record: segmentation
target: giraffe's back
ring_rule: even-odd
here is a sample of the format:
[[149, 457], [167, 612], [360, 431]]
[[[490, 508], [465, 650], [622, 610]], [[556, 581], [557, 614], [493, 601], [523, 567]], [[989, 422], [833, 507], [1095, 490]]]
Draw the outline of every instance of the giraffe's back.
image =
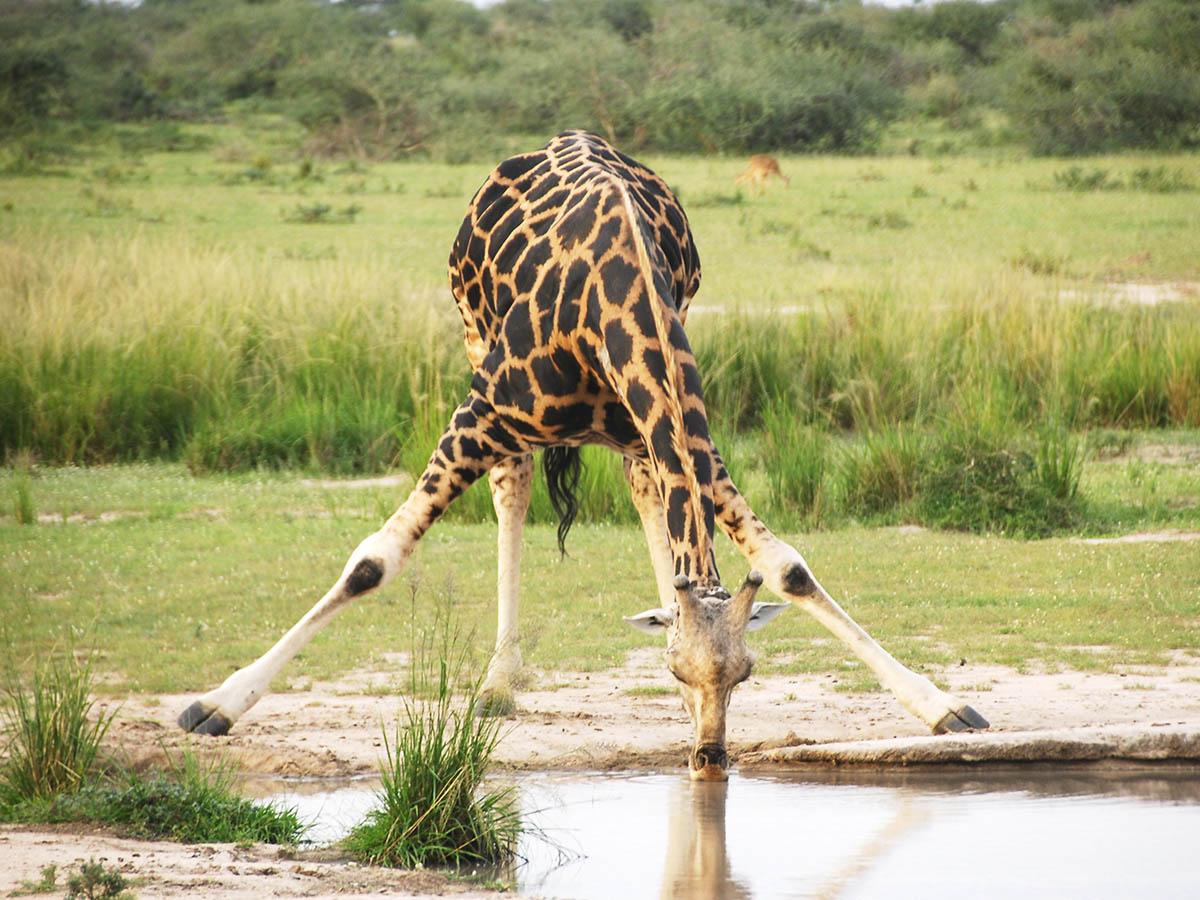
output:
[[602, 266], [614, 237], [615, 224], [602, 222], [618, 199], [608, 187], [616, 180], [623, 184], [641, 219], [640, 225], [662, 288], [681, 315], [700, 284], [700, 264], [686, 216], [670, 188], [653, 172], [611, 147], [602, 138], [586, 132], [570, 131], [560, 134], [541, 149], [510, 158], [496, 168], [473, 198], [450, 253], [449, 282], [465, 324], [468, 355], [476, 371], [502, 338], [503, 322], [509, 315], [531, 316], [530, 330], [535, 341], [544, 342], [552, 328], [569, 331], [579, 315], [586, 314], [586, 299], [578, 289], [586, 270]]

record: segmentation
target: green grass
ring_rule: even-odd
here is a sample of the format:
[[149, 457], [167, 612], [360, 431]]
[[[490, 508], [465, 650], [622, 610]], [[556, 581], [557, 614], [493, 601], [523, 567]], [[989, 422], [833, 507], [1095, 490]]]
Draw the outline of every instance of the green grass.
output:
[[93, 769], [100, 761], [101, 743], [116, 714], [112, 709], [93, 712], [97, 702], [89, 695], [92, 684], [91, 657], [81, 664], [71, 655], [64, 655], [53, 648], [42, 648], [44, 655], [28, 664], [28, 677], [22, 677], [22, 668], [10, 658], [5, 665], [3, 691], [0, 697], [0, 734], [3, 738], [3, 761], [0, 765], [0, 807], [23, 801], [46, 801], [61, 793], [77, 792], [94, 773]]
[[90, 661], [82, 665], [52, 652], [45, 659], [29, 664], [31, 674], [24, 680], [10, 660], [0, 710], [4, 751], [0, 774], [0, 820], [27, 824], [90, 823], [111, 827], [128, 836], [194, 842], [253, 841], [292, 842], [304, 832], [295, 814], [258, 805], [236, 796], [235, 768], [220, 759], [203, 759], [189, 747], [163, 771], [143, 775], [101, 756], [101, 743], [117, 712], [114, 708], [94, 713], [96, 687]]
[[[184, 460], [196, 471], [283, 466], [342, 473], [418, 467], [468, 382], [458, 319], [445, 284], [445, 256], [469, 198], [490, 165], [296, 163], [285, 156], [278, 122], [250, 120], [236, 127], [183, 129], [205, 140], [172, 152], [96, 140], [67, 159], [57, 176], [8, 176], [0, 187], [0, 445], [47, 463], [89, 463], [158, 458]], [[976, 157], [784, 158], [792, 183], [736, 204], [704, 202], [727, 193], [742, 159], [647, 158], [681, 194], [704, 258], [705, 281], [690, 324], [714, 421], [725, 434], [761, 428], [769, 401], [812, 425], [857, 430], [935, 421], [948, 410], [1003, 389], [1017, 425], [1035, 431], [1052, 420], [1073, 428], [1191, 426], [1200, 423], [1200, 321], [1193, 301], [1131, 309], [1063, 297], [1066, 290], [1087, 294], [1099, 281], [1196, 278], [1192, 236], [1200, 227], [1193, 191], [1159, 191], [1160, 184], [1200, 183], [1200, 163], [1188, 156], [1139, 155], [1085, 161], [1121, 181], [1121, 191], [1076, 191], [1055, 182], [1061, 163], [993, 155]], [[333, 228], [285, 221], [282, 211], [353, 204], [354, 220]]]
[[106, 780], [87, 784], [77, 791], [56, 795], [50, 802], [20, 805], [11, 812], [12, 819], [29, 823], [90, 823], [112, 828], [125, 836], [153, 840], [168, 840], [189, 843], [240, 842], [293, 843], [301, 838], [305, 829], [293, 811], [276, 809], [239, 797], [236, 771], [230, 763], [217, 759], [203, 760], [195, 751], [186, 751], [164, 771], [144, 774], [124, 770]]
[[484, 783], [503, 720], [473, 714], [481, 679], [471, 679], [464, 694], [457, 694], [455, 685], [468, 675], [473, 647], [460, 641], [443, 617], [416, 648], [410, 672], [410, 688], [390, 741], [386, 729], [382, 738], [386, 756], [380, 771], [379, 806], [342, 841], [353, 856], [370, 864], [412, 869], [431, 865], [459, 867], [470, 864], [503, 862], [513, 854], [522, 826], [513, 788]]
[[[378, 525], [404, 489], [314, 486], [287, 472], [190, 477], [180, 465], [43, 470], [36, 479], [43, 508], [91, 517], [112, 509], [137, 513], [128, 517], [26, 527], [0, 520], [0, 605], [5, 611], [14, 659], [28, 659], [78, 629], [90, 636], [103, 663], [102, 693], [204, 691], [267, 649], [333, 583], [351, 549]], [[1142, 662], [1161, 664], [1200, 645], [1200, 542], [1088, 545], [1065, 536], [1033, 541], [930, 531], [910, 533], [845, 524], [819, 532], [780, 532], [805, 555], [818, 579], [869, 630], [905, 662], [936, 666], [961, 659], [1028, 667], [1065, 665], [1092, 668]], [[589, 671], [616, 665], [646, 641], [619, 619], [654, 604], [657, 595], [639, 526], [579, 524], [568, 539], [568, 557], [559, 559], [551, 524], [529, 527], [524, 545], [522, 632], [524, 660], [536, 669]], [[385, 653], [410, 646], [409, 621], [432, 624], [437, 608], [452, 604], [460, 620], [477, 623], [471, 638], [481, 659], [490, 652], [495, 622], [495, 530], [488, 523], [443, 522], [426, 535], [397, 584], [348, 608], [271, 686], [280, 691], [361, 667], [383, 670]], [[1113, 530], [1200, 529], [1200, 482], [1186, 456], [1179, 462], [1088, 461], [1081, 477]], [[847, 653], [806, 617], [793, 610], [755, 637], [764, 671], [837, 672]], [[743, 577], [748, 566], [723, 538], [717, 539], [718, 560], [727, 582]], [[1200, 447], [1195, 431], [1139, 437], [1138, 452], [1154, 452], [1153, 439], [1184, 449]], [[756, 507], [768, 489], [761, 473], [741, 484]], [[1070, 650], [1102, 645], [1110, 649], [1100, 656]], [[631, 506], [624, 493], [612, 501]]]
[[[742, 158], [648, 157], [688, 208], [706, 272], [689, 321], [715, 434], [736, 481], [778, 532], [793, 533], [822, 580], [872, 629], [922, 663], [963, 656], [1019, 665], [1089, 663], [1062, 646], [1106, 644], [1108, 666], [1196, 646], [1194, 544], [1083, 546], [1066, 539], [1149, 528], [1200, 528], [1200, 488], [1195, 457], [1141, 458], [1146, 445], [1200, 445], [1200, 319], [1194, 299], [1142, 308], [1089, 297], [1106, 281], [1197, 280], [1195, 192], [1171, 187], [1200, 183], [1200, 158], [1147, 154], [1079, 160], [1081, 177], [1100, 169], [1120, 190], [1078, 190], [1062, 182], [1063, 162], [991, 151], [974, 156], [780, 159], [792, 182], [751, 198], [732, 192]], [[14, 170], [0, 181], [0, 438], [10, 466], [0, 474], [0, 606], [22, 659], [79, 627], [103, 641], [106, 691], [208, 688], [258, 654], [301, 615], [341, 569], [346, 553], [400, 503], [469, 381], [458, 316], [446, 290], [445, 257], [468, 200], [491, 165], [305, 163], [288, 154], [296, 136], [274, 120], [243, 116], [237, 127], [184, 127], [182, 148], [166, 153], [150, 131], [131, 127], [77, 148], [48, 175]], [[656, 595], [616, 456], [589, 448], [580, 520], [560, 561], [548, 525], [556, 521], [540, 478], [535, 488], [526, 561], [525, 659], [550, 669], [612, 666], [639, 641], [618, 620]], [[482, 624], [475, 640], [485, 653], [495, 603], [490, 498], [478, 484], [423, 542], [404, 579], [421, 585], [419, 616], [451, 597]], [[352, 608], [279, 679], [331, 676], [403, 642], [401, 586]], [[843, 658], [795, 615], [765, 636], [779, 668], [826, 671]], [[300, 474], [399, 473], [397, 486], [319, 487]], [[297, 208], [354, 206], [353, 220], [331, 226], [285, 220]], [[916, 523], [982, 533], [901, 535], [868, 527]], [[727, 579], [745, 568], [722, 548]], [[997, 534], [1056, 537], [1026, 545]], [[990, 559], [1008, 559], [1009, 571], [989, 571]], [[1127, 594], [1145, 571], [1159, 578]]]

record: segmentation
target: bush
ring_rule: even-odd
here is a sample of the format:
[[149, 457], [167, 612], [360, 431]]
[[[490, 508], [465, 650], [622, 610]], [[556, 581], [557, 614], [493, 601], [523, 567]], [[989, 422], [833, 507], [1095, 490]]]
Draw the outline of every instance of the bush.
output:
[[0, 49], [0, 129], [31, 126], [51, 115], [56, 98], [66, 86], [68, 78], [67, 67], [60, 53], [50, 48], [18, 44]]
[[978, 422], [961, 422], [946, 425], [924, 461], [916, 505], [917, 514], [924, 525], [983, 533], [991, 532], [1025, 538], [1044, 537], [1071, 526], [1080, 514], [1078, 490], [1082, 461], [1077, 442], [1067, 434], [1047, 433], [1036, 440], [1017, 430], [997, 429]]
[[51, 653], [35, 665], [26, 684], [10, 661], [6, 669], [0, 708], [5, 758], [0, 773], [0, 807], [26, 801], [48, 799], [60, 793], [78, 790], [89, 776], [99, 757], [101, 742], [116, 714], [115, 710], [91, 715], [95, 702], [90, 698], [91, 678], [91, 660], [81, 665], [72, 657]]
[[381, 771], [380, 807], [352, 830], [343, 843], [354, 856], [370, 864], [406, 868], [500, 862], [512, 856], [521, 826], [512, 788], [484, 788], [483, 780], [500, 734], [501, 718], [474, 715], [481, 681], [474, 678], [462, 699], [455, 700], [455, 685], [466, 677], [467, 643], [460, 643], [443, 620], [420, 647], [414, 647], [410, 682], [411, 696], [406, 699], [392, 739], [383, 733], [386, 760]]
[[1051, 36], [1032, 42], [1027, 49], [1014, 57], [1011, 84], [1004, 101], [1012, 118], [1027, 131], [1033, 152], [1044, 154], [1081, 154], [1132, 148], [1178, 149], [1196, 144], [1196, 111], [1200, 106], [1200, 73], [1157, 51], [1149, 36], [1123, 33], [1116, 15], [1076, 25], [1064, 36]]

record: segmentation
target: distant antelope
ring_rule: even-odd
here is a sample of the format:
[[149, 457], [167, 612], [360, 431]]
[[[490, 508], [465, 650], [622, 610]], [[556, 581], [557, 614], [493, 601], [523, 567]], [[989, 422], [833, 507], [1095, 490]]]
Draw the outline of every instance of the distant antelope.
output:
[[766, 154], [757, 154], [750, 157], [746, 171], [736, 178], [734, 183], [736, 187], [748, 182], [752, 192], [760, 191], [764, 189], [769, 178], [773, 176], [783, 180], [786, 184], [790, 184], [790, 179], [782, 173], [778, 162], [773, 156]]

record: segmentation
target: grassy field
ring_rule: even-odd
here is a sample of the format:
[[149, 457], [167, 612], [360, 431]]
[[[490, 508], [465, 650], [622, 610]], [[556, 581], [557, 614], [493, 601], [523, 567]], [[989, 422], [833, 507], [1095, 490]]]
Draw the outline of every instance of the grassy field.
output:
[[[26, 527], [0, 522], [0, 605], [4, 610], [6, 652], [21, 660], [56, 643], [100, 648], [96, 671], [112, 692], [205, 689], [262, 652], [332, 584], [349, 552], [404, 491], [404, 487], [321, 486], [287, 473], [191, 477], [177, 463], [44, 471], [34, 485], [39, 509], [93, 519]], [[904, 661], [918, 666], [952, 664], [961, 659], [1017, 666], [1104, 669], [1121, 664], [1162, 664], [1200, 649], [1200, 542], [1086, 544], [1067, 538], [1027, 541], [927, 531], [850, 527], [789, 536], [827, 587], [857, 619]], [[644, 542], [637, 526], [579, 525], [571, 534], [568, 557], [559, 560], [552, 526], [534, 526], [526, 536], [522, 649], [529, 664], [547, 669], [592, 669], [620, 663], [626, 650], [648, 643], [619, 619], [657, 602]], [[301, 687], [357, 667], [389, 667], [384, 655], [413, 646], [411, 629], [433, 629], [436, 604], [450, 604], [458, 622], [478, 623], [472, 641], [484, 659], [494, 636], [494, 528], [488, 524], [441, 523], [424, 539], [400, 581], [348, 610], [281, 675], [275, 688]], [[766, 672], [845, 672], [847, 653], [805, 616], [789, 612], [755, 638]], [[723, 573], [731, 583], [744, 575], [745, 564], [722, 538], [717, 544]], [[1200, 483], [1172, 481], [1181, 502], [1200, 504]], [[1098, 464], [1093, 477], [1119, 480], [1124, 461]], [[1164, 475], [1178, 464], [1159, 464]]]
[[[1070, 537], [1200, 525], [1200, 308], [1194, 293], [1153, 305], [1130, 303], [1108, 285], [1199, 280], [1200, 157], [1143, 155], [1079, 160], [1030, 159], [999, 151], [974, 157], [781, 158], [791, 182], [754, 197], [733, 189], [741, 158], [646, 158], [681, 195], [698, 241], [706, 275], [688, 325], [704, 373], [712, 427], [740, 486], [780, 532], [791, 533], [826, 585], [905, 661], [990, 660], [1021, 666], [1156, 662], [1199, 644], [1197, 543], [1085, 545]], [[325, 589], [349, 551], [403, 496], [403, 487], [315, 487], [301, 475], [418, 471], [469, 378], [444, 263], [467, 202], [489, 165], [317, 163], [293, 156], [294, 135], [272, 120], [252, 119], [233, 127], [124, 129], [30, 166], [0, 150], [0, 434], [6, 458], [0, 514], [0, 604], [13, 654], [25, 655], [67, 638], [102, 647], [112, 690], [200, 689], [257, 655]], [[641, 641], [617, 617], [650, 605], [654, 591], [617, 460], [591, 453], [582, 520], [562, 561], [553, 548], [551, 508], [539, 485], [528, 552], [527, 659], [546, 668], [609, 665]], [[479, 647], [489, 645], [494, 587], [487, 492], [475, 488], [423, 544], [404, 581], [350, 612], [283, 679], [323, 678], [405, 644], [412, 604], [454, 603], [480, 624]], [[797, 615], [762, 636], [773, 668], [813, 672], [841, 667], [844, 655]], [[935, 529], [912, 535], [881, 527], [917, 522]], [[745, 568], [723, 548], [730, 581]], [[1000, 534], [1053, 538], [1013, 542]]]
[[[739, 158], [648, 159], [676, 187], [691, 215], [707, 274], [688, 326], [704, 373], [711, 421], [742, 474], [762, 469], [771, 479], [773, 511], [793, 526], [907, 518], [933, 525], [1028, 534], [1112, 526], [1077, 502], [1079, 441], [1086, 430], [1200, 426], [1200, 322], [1194, 298], [1152, 305], [1125, 303], [1106, 286], [1114, 282], [1194, 279], [1200, 160], [1190, 156], [1129, 156], [1072, 162], [996, 155], [988, 157], [784, 158], [792, 182], [755, 197], [733, 189]], [[293, 134], [270, 120], [249, 120], [237, 128], [124, 130], [72, 151], [34, 173], [8, 163], [0, 198], [0, 445], [49, 464], [182, 459], [193, 472], [272, 468], [349, 472], [417, 471], [468, 380], [457, 317], [445, 286], [444, 259], [468, 199], [488, 166], [414, 163], [370, 166], [295, 159]], [[1021, 481], [998, 511], [959, 497], [963, 459], [993, 459], [1002, 480]], [[584, 502], [584, 519], [607, 519], [620, 478], [612, 466], [596, 475]], [[771, 448], [809, 447], [806, 457], [782, 460]], [[551, 521], [549, 505], [539, 496], [533, 519]], [[487, 515], [485, 501], [466, 510], [470, 520]]]

